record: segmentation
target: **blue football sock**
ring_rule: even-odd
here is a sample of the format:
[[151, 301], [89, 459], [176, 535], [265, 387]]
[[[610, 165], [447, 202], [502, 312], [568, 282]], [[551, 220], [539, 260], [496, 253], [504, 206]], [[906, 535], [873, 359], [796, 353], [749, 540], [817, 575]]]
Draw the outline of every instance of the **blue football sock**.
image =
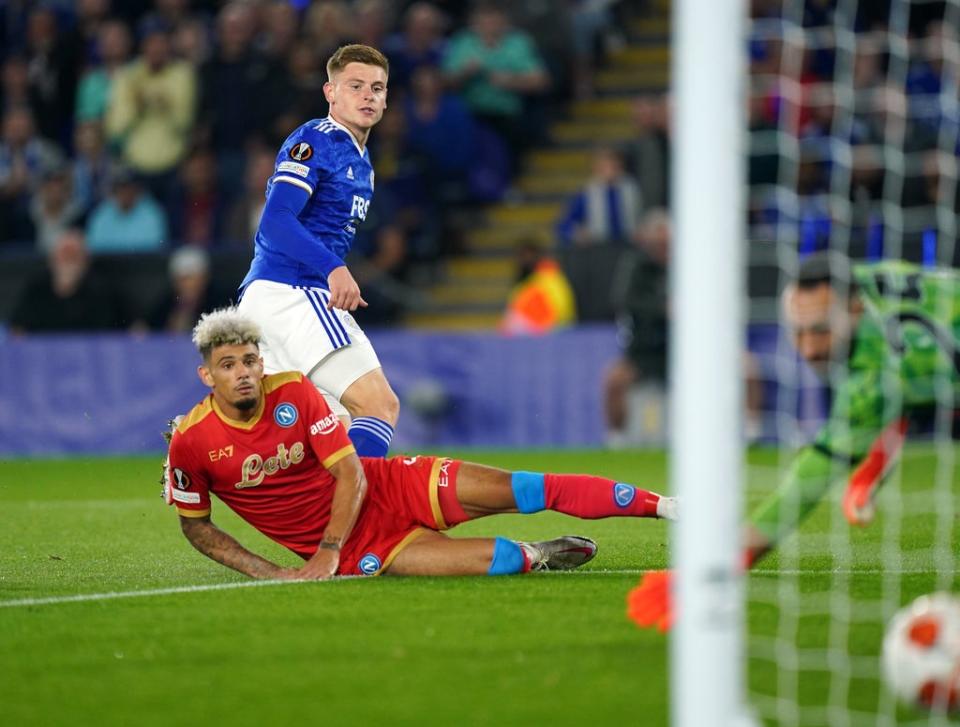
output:
[[393, 427], [387, 422], [373, 416], [365, 416], [353, 419], [348, 431], [349, 436], [359, 456], [372, 457], [384, 457], [388, 452], [394, 431]]
[[520, 513], [528, 514], [539, 512], [545, 509], [545, 479], [543, 473], [523, 472], [516, 472], [512, 474], [511, 483], [516, 505]]
[[525, 560], [522, 549], [518, 543], [498, 536], [495, 540], [494, 551], [490, 566], [488, 570], [488, 575], [506, 575], [524, 572]]

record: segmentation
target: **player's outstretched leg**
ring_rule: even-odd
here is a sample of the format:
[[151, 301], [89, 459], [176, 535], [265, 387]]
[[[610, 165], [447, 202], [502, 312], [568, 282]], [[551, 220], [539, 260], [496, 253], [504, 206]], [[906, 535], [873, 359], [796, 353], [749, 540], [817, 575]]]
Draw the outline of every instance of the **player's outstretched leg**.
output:
[[510, 575], [534, 571], [571, 570], [588, 562], [596, 555], [597, 547], [595, 541], [578, 536], [566, 536], [550, 540], [529, 543], [502, 538], [451, 538], [437, 532], [429, 532], [418, 538], [399, 553], [385, 573], [392, 575], [446, 576], [453, 575]]
[[456, 501], [462, 508], [462, 513], [451, 513], [452, 517], [447, 519], [448, 525], [488, 514], [507, 512], [534, 513], [544, 510], [550, 510], [585, 519], [594, 519], [619, 516], [661, 518], [673, 520], [677, 519], [677, 500], [621, 482], [590, 475], [523, 472], [510, 472], [476, 464], [463, 462], [456, 476]]

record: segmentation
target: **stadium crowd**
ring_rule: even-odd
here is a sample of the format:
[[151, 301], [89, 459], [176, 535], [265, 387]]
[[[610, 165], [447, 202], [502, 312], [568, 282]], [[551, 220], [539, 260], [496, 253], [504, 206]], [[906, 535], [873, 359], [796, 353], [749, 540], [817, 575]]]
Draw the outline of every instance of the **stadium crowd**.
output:
[[[588, 93], [596, 38], [611, 23], [610, 2], [513, 3], [508, 14], [498, 2], [387, 2], [383, 0], [80, 0], [5, 4], [0, 22], [0, 255], [44, 255], [54, 267], [60, 245], [85, 247], [92, 256], [171, 251], [185, 245], [213, 253], [250, 250], [277, 148], [291, 129], [327, 112], [322, 92], [326, 59], [339, 46], [354, 41], [382, 48], [391, 61], [390, 106], [370, 145], [377, 172], [377, 192], [370, 218], [355, 243], [365, 284], [393, 296], [414, 263], [435, 261], [456, 244], [456, 211], [500, 197], [509, 184], [521, 146], [534, 143], [548, 109], [572, 93]], [[145, 312], [142, 306], [119, 317], [128, 324]], [[390, 305], [370, 307], [389, 315]]]
[[[351, 263], [371, 300], [367, 322], [393, 320], [438, 259], [461, 250], [460, 235], [474, 219], [470, 210], [507, 194], [523, 150], [543, 141], [544, 129], [571, 98], [589, 97], [603, 39], [618, 31], [617, 14], [644, 12], [645, 3], [634, 0], [492, 3], [361, 0], [51, 0], [8, 5], [0, 18], [0, 257], [54, 260], [58, 242], [69, 229], [67, 247], [84, 244], [95, 262], [105, 256], [161, 255], [186, 245], [202, 250], [222, 296], [231, 296], [220, 259], [248, 255], [279, 142], [304, 119], [325, 115], [323, 63], [336, 46], [355, 40], [382, 48], [391, 61], [390, 106], [370, 140], [378, 187], [368, 220], [358, 234]], [[856, 3], [857, 18], [846, 19], [834, 0], [753, 0], [749, 40], [749, 217], [751, 242], [787, 244], [805, 254], [842, 240], [855, 258], [898, 257], [955, 263], [955, 229], [943, 221], [960, 210], [958, 186], [957, 31], [945, 18], [943, 3], [915, 3], [905, 16], [891, 18], [885, 4]], [[616, 285], [596, 285], [595, 266], [608, 284], [624, 250], [646, 264], [649, 228], [669, 208], [670, 98], [654, 92], [634, 99], [635, 138], [623, 146], [597, 145], [591, 172], [555, 224], [556, 256], [573, 282], [580, 319], [625, 317], [621, 301], [630, 298]], [[149, 319], [161, 296], [162, 274], [151, 299], [131, 301], [120, 318], [124, 327]], [[609, 300], [583, 290], [614, 290]]]

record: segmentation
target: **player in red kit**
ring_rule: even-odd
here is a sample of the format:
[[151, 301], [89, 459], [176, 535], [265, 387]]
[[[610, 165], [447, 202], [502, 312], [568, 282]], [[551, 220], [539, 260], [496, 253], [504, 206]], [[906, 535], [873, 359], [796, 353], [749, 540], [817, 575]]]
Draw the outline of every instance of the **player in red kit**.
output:
[[[359, 458], [342, 424], [309, 380], [297, 371], [264, 376], [259, 350], [259, 329], [235, 310], [229, 307], [203, 316], [194, 331], [194, 341], [203, 359], [197, 373], [212, 392], [177, 423], [172, 436], [164, 480], [168, 502], [176, 506], [184, 534], [198, 550], [214, 560], [255, 578], [323, 579], [336, 575], [439, 575], [504, 574], [578, 567], [596, 555], [596, 543], [575, 535], [532, 544], [501, 538], [450, 538], [440, 531], [471, 519], [497, 513], [530, 513], [547, 509], [585, 518], [618, 516], [675, 518], [676, 500], [621, 483], [594, 476], [513, 472], [451, 459], [429, 457]], [[283, 568], [252, 553], [211, 521], [211, 493], [263, 534], [298, 554], [307, 562], [300, 568]]]

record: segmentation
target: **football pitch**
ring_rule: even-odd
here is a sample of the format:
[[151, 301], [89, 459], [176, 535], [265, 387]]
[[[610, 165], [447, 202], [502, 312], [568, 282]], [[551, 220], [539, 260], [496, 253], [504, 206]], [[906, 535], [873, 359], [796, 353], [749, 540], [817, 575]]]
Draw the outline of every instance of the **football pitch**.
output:
[[[581, 571], [495, 578], [355, 578], [324, 583], [256, 584], [202, 557], [180, 535], [176, 515], [159, 498], [159, 457], [2, 461], [0, 472], [0, 725], [352, 724], [626, 724], [667, 725], [667, 638], [635, 627], [625, 618], [625, 596], [644, 570], [664, 568], [668, 560], [665, 524], [646, 520], [578, 521], [561, 515], [499, 516], [461, 526], [454, 533], [536, 539], [579, 533], [599, 541], [599, 556]], [[878, 601], [893, 576], [899, 584], [900, 604], [937, 587], [936, 566], [928, 557], [934, 539], [947, 537], [956, 555], [956, 516], [945, 534], [912, 510], [902, 521], [897, 544], [882, 543], [883, 525], [841, 534], [849, 556], [844, 558], [829, 535], [839, 491], [802, 527], [793, 559], [771, 556], [750, 579], [749, 628], [761, 643], [776, 645], [778, 635], [795, 634], [805, 649], [827, 649], [832, 620], [822, 614], [785, 625], [775, 596], [817, 599], [842, 589], [852, 600]], [[469, 452], [453, 454], [504, 468], [592, 473], [664, 491], [667, 473], [664, 455], [654, 452]], [[875, 668], [883, 623], [854, 620], [845, 634], [854, 669], [847, 698], [853, 709], [869, 710], [879, 699]], [[831, 674], [812, 668], [794, 681], [783, 679], [761, 653], [751, 659], [750, 692], [771, 696], [795, 681], [800, 704], [823, 704]], [[256, 552], [291, 566], [298, 560], [244, 525], [220, 503], [214, 503], [214, 521]], [[938, 467], [933, 447], [908, 448], [901, 478], [903, 491], [930, 489]], [[751, 452], [748, 500], [754, 503], [776, 484], [777, 452]], [[870, 678], [857, 680], [856, 665], [867, 664]], [[921, 715], [901, 710], [905, 722]], [[891, 548], [903, 554], [892, 566]], [[879, 507], [895, 493], [883, 492]]]

